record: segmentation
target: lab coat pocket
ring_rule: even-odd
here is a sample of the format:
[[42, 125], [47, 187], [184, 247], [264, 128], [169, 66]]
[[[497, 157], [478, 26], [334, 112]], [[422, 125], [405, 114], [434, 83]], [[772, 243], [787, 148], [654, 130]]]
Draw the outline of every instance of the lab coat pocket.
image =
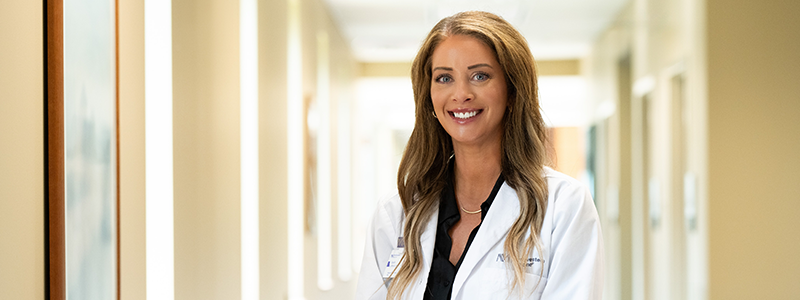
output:
[[514, 276], [512, 271], [502, 268], [487, 268], [480, 271], [479, 281], [474, 283], [479, 287], [473, 290], [474, 293], [467, 293], [465, 299], [540, 299], [545, 286], [547, 282], [547, 279], [531, 273], [525, 273], [524, 290], [520, 291], [519, 286], [511, 290]]

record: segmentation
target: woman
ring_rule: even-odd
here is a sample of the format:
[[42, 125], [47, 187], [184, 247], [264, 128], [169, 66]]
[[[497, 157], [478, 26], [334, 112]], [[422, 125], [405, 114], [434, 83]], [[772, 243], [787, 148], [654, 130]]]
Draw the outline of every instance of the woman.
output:
[[600, 299], [602, 295], [603, 255], [601, 230], [593, 201], [585, 188], [578, 182], [545, 166], [547, 160], [545, 148], [546, 129], [539, 110], [534, 60], [524, 38], [502, 18], [486, 12], [464, 12], [441, 20], [430, 32], [412, 65], [412, 78], [416, 108], [415, 126], [403, 156], [398, 174], [398, 195], [379, 203], [369, 229], [356, 299]]

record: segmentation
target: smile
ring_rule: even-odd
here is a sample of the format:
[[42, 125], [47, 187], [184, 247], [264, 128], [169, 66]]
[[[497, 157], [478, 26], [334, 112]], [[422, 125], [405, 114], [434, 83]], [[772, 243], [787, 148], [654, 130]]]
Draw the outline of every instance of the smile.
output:
[[474, 110], [476, 111], [458, 112], [450, 112], [450, 114], [454, 117], [458, 119], [465, 120], [473, 117], [479, 114], [482, 110]]

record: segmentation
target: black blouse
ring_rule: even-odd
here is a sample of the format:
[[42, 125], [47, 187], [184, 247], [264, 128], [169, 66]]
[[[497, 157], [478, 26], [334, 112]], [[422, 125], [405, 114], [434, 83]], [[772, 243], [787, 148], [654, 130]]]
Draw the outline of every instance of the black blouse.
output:
[[[449, 234], [449, 229], [460, 220], [459, 208], [455, 198], [453, 185], [451, 181], [442, 192], [442, 197], [439, 206], [438, 220], [435, 244], [433, 257], [426, 288], [423, 300], [429, 300], [450, 299], [452, 290], [452, 286], [457, 272], [469, 248], [481, 225], [476, 226], [472, 231], [460, 258], [456, 265], [452, 264], [449, 259], [452, 246], [452, 240]], [[484, 219], [504, 180], [501, 174], [495, 184], [488, 198], [481, 205], [481, 221]]]

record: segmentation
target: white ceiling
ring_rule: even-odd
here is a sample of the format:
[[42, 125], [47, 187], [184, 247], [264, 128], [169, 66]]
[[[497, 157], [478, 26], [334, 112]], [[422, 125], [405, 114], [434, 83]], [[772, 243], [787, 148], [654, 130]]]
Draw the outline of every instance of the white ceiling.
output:
[[410, 62], [415, 55], [422, 41], [433, 26], [442, 18], [460, 11], [471, 10], [482, 10], [496, 13], [510, 22], [527, 38], [535, 59], [568, 59], [579, 58], [588, 54], [594, 40], [613, 20], [628, 0], [452, 0], [325, 0], [339, 27], [350, 41], [352, 49], [357, 60], [365, 62]]

